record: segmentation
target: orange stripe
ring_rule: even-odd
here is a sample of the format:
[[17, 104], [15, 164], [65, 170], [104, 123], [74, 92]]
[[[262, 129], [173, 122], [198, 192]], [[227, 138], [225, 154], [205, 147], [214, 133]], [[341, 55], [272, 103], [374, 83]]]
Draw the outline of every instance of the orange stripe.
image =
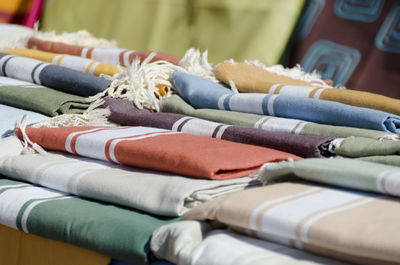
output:
[[130, 139], [134, 139], [143, 136], [155, 134], [164, 133], [169, 133], [172, 131], [163, 131], [159, 132], [151, 132], [149, 133], [132, 136], [119, 137], [113, 138], [107, 141], [105, 147], [105, 155], [108, 160], [112, 162], [115, 162], [111, 159], [110, 152], [110, 146], [113, 141], [119, 139], [125, 139], [129, 140]]
[[94, 48], [89, 48], [86, 54], [86, 58], [91, 58], [92, 54]]
[[60, 65], [60, 64], [62, 60], [62, 58], [63, 60], [65, 56], [59, 56], [61, 57], [57, 60], [56, 65]]
[[313, 89], [309, 95], [309, 98], [313, 98], [315, 94], [320, 88], [321, 87], [315, 87], [317, 88]]
[[89, 73], [91, 66], [95, 63], [92, 61], [93, 62], [89, 63], [85, 70], [86, 73]]
[[107, 129], [105, 128], [100, 128], [94, 131], [88, 132], [83, 132], [79, 134], [77, 134], [72, 138], [71, 142], [70, 146], [71, 144], [71, 149], [74, 154], [78, 154], [76, 150], [76, 142], [78, 137], [82, 135], [88, 134], [96, 132]]

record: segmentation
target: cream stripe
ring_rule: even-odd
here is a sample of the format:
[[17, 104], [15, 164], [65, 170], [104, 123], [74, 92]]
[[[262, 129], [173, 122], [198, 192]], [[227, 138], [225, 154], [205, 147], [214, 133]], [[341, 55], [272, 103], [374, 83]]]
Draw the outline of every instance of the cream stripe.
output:
[[302, 121], [302, 122], [299, 123], [297, 127], [294, 131], [294, 134], [298, 135], [299, 134], [300, 134], [305, 125], [309, 123], [307, 122]]
[[335, 190], [324, 190], [321, 192], [313, 194], [275, 206], [267, 211], [262, 217], [262, 231], [265, 232], [278, 235], [285, 238], [292, 239], [296, 238], [296, 228], [300, 221], [310, 215], [319, 211], [324, 210], [344, 204], [363, 197], [357, 194], [349, 192], [343, 192]]
[[398, 171], [388, 170], [382, 172], [376, 177], [376, 181], [375, 182], [377, 190], [383, 193], [392, 194], [390, 195], [400, 196], [400, 170]]
[[123, 63], [124, 65], [122, 66], [127, 66], [131, 65], [131, 63], [129, 59], [130, 55], [136, 51], [132, 50], [130, 51], [126, 51], [128, 52], [124, 53], [123, 58]]
[[329, 210], [326, 210], [316, 215], [310, 219], [306, 222], [304, 224], [301, 228], [300, 239], [302, 242], [307, 243], [308, 241], [308, 232], [310, 228], [314, 223], [323, 218], [330, 215], [348, 210], [371, 202], [375, 200], [374, 198], [365, 198], [361, 199], [356, 199], [355, 201], [348, 205], [346, 205], [342, 207]]
[[76, 138], [75, 147], [77, 154], [84, 156], [107, 161], [106, 148], [107, 142], [124, 137], [129, 137], [150, 133], [162, 131], [167, 131], [162, 129], [157, 129], [145, 127], [117, 127], [115, 128], [110, 128], [89, 133], [80, 135]]
[[269, 90], [269, 94], [275, 94], [275, 90], [280, 86], [284, 84], [278, 83], [273, 85], [272, 85]]
[[42, 84], [40, 79], [39, 76], [42, 70], [49, 65], [51, 64], [48, 63], [44, 63], [38, 67], [35, 71], [33, 76], [33, 80], [32, 80], [33, 82], [41, 85]]
[[54, 64], [58, 65], [59, 63], [60, 56], [62, 59], [63, 55], [59, 54], [57, 55], [55, 55], [52, 60], [52, 64]]
[[88, 73], [89, 73], [93, 75], [94, 75], [94, 72], [96, 68], [99, 64], [98, 62], [93, 62], [90, 67]]
[[[15, 55], [6, 55], [0, 58], [0, 74], [4, 76], [3, 67], [4, 62], [10, 58], [15, 57]], [[12, 60], [11, 58], [10, 60]]]
[[68, 152], [73, 153], [71, 143], [72, 140], [77, 134], [86, 133], [92, 132], [101, 129], [99, 128], [94, 128], [92, 129], [81, 131], [74, 132], [67, 136], [65, 143], [65, 148]]
[[90, 48], [83, 48], [81, 53], [81, 57], [87, 58], [85, 57], [87, 57], [87, 54]]
[[224, 104], [224, 102], [225, 98], [229, 96], [229, 94], [228, 94], [221, 96], [218, 100], [218, 108], [222, 110], [223, 110], [225, 109]]
[[28, 184], [18, 184], [14, 185], [4, 185], [0, 186], [0, 192], [6, 189], [11, 188], [17, 188], [21, 187], [28, 186]]
[[70, 162], [66, 161], [54, 160], [48, 160], [50, 161], [46, 161], [41, 164], [37, 165], [28, 178], [28, 180], [32, 182], [32, 183], [36, 183], [40, 184], [40, 180], [44, 173], [47, 169], [53, 167], [51, 166], [58, 165], [67, 164]]
[[265, 209], [271, 206], [272, 205], [290, 200], [295, 199], [301, 196], [307, 195], [307, 194], [323, 190], [320, 188], [312, 188], [293, 194], [292, 194], [275, 199], [263, 202], [253, 210], [250, 216], [249, 221], [249, 225], [250, 229], [255, 230], [257, 230], [257, 223], [258, 215]]
[[321, 88], [317, 90], [314, 95], [313, 98], [318, 99], [319, 99], [321, 94], [325, 89], [326, 88]]
[[27, 223], [30, 212], [34, 209], [33, 208], [41, 203], [52, 201], [67, 199], [73, 198], [69, 196], [64, 196], [66, 197], [56, 198], [42, 199], [32, 202], [25, 210], [21, 218], [21, 227], [23, 231], [29, 233], [27, 226]]
[[280, 89], [279, 94], [282, 95], [292, 96], [299, 97], [309, 97], [310, 93], [315, 89], [315, 87], [299, 86], [289, 85], [285, 85]]
[[62, 195], [62, 193], [52, 191], [48, 189], [31, 186], [26, 187], [18, 189], [11, 189], [7, 190], [0, 194], [0, 223], [17, 229], [17, 217], [21, 208], [30, 200], [35, 199], [39, 199], [50, 198]]
[[261, 128], [264, 122], [268, 120], [269, 119], [271, 118], [269, 117], [264, 117], [260, 119], [254, 124], [254, 128]]
[[178, 131], [179, 126], [186, 121], [192, 119], [192, 117], [182, 117], [182, 118], [175, 122], [173, 125], [171, 130], [174, 131]]
[[268, 114], [272, 116], [275, 116], [274, 109], [274, 102], [278, 96], [279, 95], [271, 95], [269, 99], [268, 100], [267, 106]]
[[162, 133], [163, 132], [158, 133], [154, 133], [146, 135], [140, 136], [134, 136], [131, 138], [116, 139], [114, 140], [110, 143], [109, 152], [110, 157], [111, 161], [115, 162], [116, 163], [120, 163], [116, 157], [115, 154], [115, 148], [118, 143], [122, 141], [134, 141], [143, 139], [148, 138], [155, 137], [160, 135], [179, 134], [179, 132], [175, 132], [171, 131], [172, 132]]
[[187, 133], [204, 136], [212, 137], [215, 131], [219, 127], [218, 131], [222, 130], [221, 129], [225, 130], [221, 124], [219, 123], [214, 122], [206, 120], [198, 119], [192, 118], [194, 119], [191, 119], [182, 126], [181, 132]]
[[217, 133], [215, 138], [217, 138], [221, 139], [222, 136], [225, 130], [229, 127], [231, 126], [229, 125], [224, 125], [220, 127]]

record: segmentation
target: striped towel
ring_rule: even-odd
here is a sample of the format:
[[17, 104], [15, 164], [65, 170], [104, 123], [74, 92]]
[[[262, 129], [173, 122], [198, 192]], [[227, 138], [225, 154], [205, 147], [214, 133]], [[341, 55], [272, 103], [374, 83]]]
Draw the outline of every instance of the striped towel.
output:
[[400, 225], [398, 221], [400, 217], [400, 205], [399, 200], [387, 197], [377, 197], [370, 194], [353, 192], [303, 184], [283, 183], [238, 192], [203, 204], [193, 209], [184, 215], [184, 219], [214, 220], [228, 225], [242, 232], [261, 238], [309, 251], [360, 264], [396, 264], [400, 259]]
[[32, 185], [27, 183], [4, 179], [0, 179], [0, 224], [32, 234], [68, 243], [95, 251], [128, 262], [143, 264], [148, 262], [147, 256], [150, 250], [146, 247], [153, 231], [159, 227], [175, 220], [170, 218], [152, 216], [147, 214], [92, 201], [82, 199], [49, 189]]
[[177, 95], [173, 95], [163, 99], [161, 103], [161, 111], [173, 113], [177, 113], [222, 123], [234, 125], [251, 128], [258, 128], [269, 131], [279, 132], [303, 135], [311, 135], [328, 136], [342, 138], [354, 136], [364, 137], [374, 139], [396, 138], [398, 134], [373, 130], [355, 128], [351, 127], [335, 126], [320, 124], [299, 120], [283, 118], [231, 111], [211, 109], [195, 109], [190, 105], [185, 102], [182, 98]]
[[398, 155], [387, 155], [383, 156], [382, 155], [378, 156], [372, 156], [362, 157], [358, 158], [359, 160], [372, 162], [377, 163], [394, 166], [399, 167], [400, 167], [400, 156]]
[[345, 159], [339, 158], [337, 159], [306, 159], [301, 161], [293, 162], [270, 163], [265, 166], [261, 178], [264, 183], [270, 183], [281, 180], [286, 181], [288, 176], [293, 175], [299, 178], [311, 181], [361, 190], [377, 192], [400, 197], [400, 168], [396, 167], [353, 159]]
[[83, 97], [66, 93], [42, 86], [14, 79], [0, 76], [0, 103], [5, 104], [19, 108], [26, 109], [52, 116], [56, 116], [62, 114], [82, 114], [89, 106], [88, 101]]
[[120, 72], [117, 66], [111, 65], [101, 63], [85, 58], [77, 56], [73, 56], [64, 54], [59, 54], [37, 50], [29, 49], [15, 49], [11, 50], [6, 50], [3, 52], [10, 54], [18, 55], [19, 56], [28, 57], [68, 68], [78, 71], [93, 75], [99, 76], [101, 74], [113, 75]]
[[270, 242], [271, 241], [261, 240], [238, 234], [230, 230], [213, 230], [209, 223], [194, 221], [180, 221], [163, 226], [154, 231], [152, 237], [150, 245], [152, 251], [158, 258], [167, 260], [175, 264], [191, 264], [195, 265], [206, 264], [231, 265], [240, 264], [244, 265], [259, 264], [279, 265], [287, 264], [318, 265], [316, 264], [344, 265], [344, 263], [327, 258], [310, 254], [303, 251]]
[[196, 108], [208, 108], [228, 110], [290, 118], [299, 119], [319, 123], [387, 131], [395, 133], [400, 132], [400, 117], [395, 115], [376, 110], [352, 106], [336, 102], [306, 98], [289, 96], [273, 95], [258, 93], [251, 93], [235, 94], [227, 88], [219, 84], [191, 75], [181, 72], [174, 71], [173, 76], [175, 87], [183, 98]]
[[379, 140], [361, 137], [348, 137], [331, 143], [335, 154], [343, 156], [352, 157], [358, 157], [377, 156], [400, 155], [400, 141], [386, 140], [383, 139]]
[[[92, 48], [75, 45], [65, 44], [66, 43], [47, 41], [32, 37], [28, 42], [28, 48], [62, 54], [68, 54], [88, 58], [105, 64], [127, 66], [131, 64], [134, 59], [138, 57], [142, 61], [148, 57], [152, 52], [148, 50], [139, 51], [116, 48]], [[161, 52], [157, 52], [155, 57], [150, 62], [164, 60], [176, 65], [178, 65], [181, 59], [181, 58], [168, 54]]]
[[[267, 148], [231, 142], [218, 139], [175, 132], [167, 130], [145, 127], [118, 127], [114, 128], [90, 127], [37, 128], [27, 127], [26, 132], [30, 139], [45, 148], [52, 150], [64, 151], [79, 155], [137, 167], [159, 170], [200, 178], [215, 179], [228, 179], [242, 177], [254, 172], [264, 163], [268, 162], [285, 160], [291, 157], [297, 160], [301, 158], [291, 154]], [[17, 129], [17, 134], [22, 139], [21, 134]]]
[[295, 79], [279, 75], [265, 70], [260, 67], [246, 63], [234, 63], [226, 61], [218, 64], [214, 70], [216, 77], [224, 83], [229, 85], [229, 81], [232, 80], [240, 92], [257, 93], [266, 93], [320, 99], [339, 102], [350, 105], [380, 110], [398, 115], [400, 115], [400, 100], [377, 94], [349, 89], [343, 89], [320, 87], [313, 85], [309, 82]]
[[[122, 166], [87, 158], [83, 158], [71, 155], [49, 153], [44, 156], [39, 154], [25, 155], [17, 155], [0, 158], [0, 174], [13, 179], [30, 182], [61, 191], [89, 198], [124, 206], [141, 210], [151, 213], [166, 216], [178, 216], [192, 208], [211, 199], [247, 188], [261, 185], [260, 181], [250, 177], [246, 177], [229, 180], [214, 180], [194, 179], [166, 173]], [[0, 149], [3, 145], [0, 141]]]
[[283, 151], [292, 153], [302, 157], [320, 157], [334, 155], [328, 151], [329, 144], [333, 139], [332, 137], [314, 136], [305, 136], [283, 133], [267, 131], [255, 128], [246, 128], [223, 124], [173, 113], [151, 112], [145, 109], [140, 110], [133, 106], [132, 102], [122, 99], [106, 98], [106, 103], [110, 109], [111, 113], [111, 119], [115, 122], [123, 125], [136, 126], [145, 126], [166, 129], [181, 132], [212, 137], [237, 142], [272, 148]]
[[67, 68], [61, 66], [53, 65], [34, 59], [1, 53], [0, 54], [0, 76], [7, 76], [12, 78], [29, 82], [41, 85], [68, 93], [84, 96], [91, 96], [103, 91], [110, 86], [111, 81], [100, 78]]
[[17, 121], [21, 121], [21, 120], [24, 115], [28, 115], [29, 118], [28, 121], [29, 124], [33, 124], [44, 121], [50, 118], [50, 117], [35, 112], [24, 110], [1, 104], [0, 105], [0, 138], [7, 135], [12, 133], [14, 129], [16, 120]]

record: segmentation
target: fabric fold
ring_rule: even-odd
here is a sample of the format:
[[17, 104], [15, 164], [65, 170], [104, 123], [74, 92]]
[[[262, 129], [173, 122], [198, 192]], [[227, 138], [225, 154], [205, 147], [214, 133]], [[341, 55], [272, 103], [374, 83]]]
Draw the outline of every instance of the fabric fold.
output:
[[179, 216], [194, 207], [209, 200], [251, 187], [260, 186], [261, 182], [254, 178], [246, 177], [229, 180], [214, 181], [208, 180], [188, 178], [182, 176], [161, 172], [114, 165], [107, 162], [64, 154], [50, 152], [44, 156], [39, 154], [21, 155], [0, 158], [0, 174], [16, 180], [25, 181], [68, 193], [101, 201], [141, 210], [151, 213], [166, 216]]
[[162, 225], [178, 220], [170, 218], [154, 216], [137, 211], [129, 210], [111, 205], [69, 196], [64, 193], [26, 183], [4, 179], [0, 179], [0, 224], [29, 233], [47, 238], [64, 242], [101, 253], [127, 262], [143, 264], [147, 263], [149, 251], [148, 244], [153, 231]]
[[[66, 44], [61, 42], [54, 42], [50, 41], [42, 40], [38, 38], [31, 37], [28, 42], [28, 48], [62, 54], [68, 54], [82, 57], [87, 58], [107, 64], [113, 65], [117, 65], [126, 66], [130, 65], [135, 58], [140, 58], [141, 62], [148, 57], [153, 51], [147, 50], [138, 50], [140, 51], [115, 48], [95, 48], [85, 47], [77, 45]], [[163, 60], [163, 61], [167, 61], [173, 64], [178, 65], [181, 59], [176, 56], [161, 52], [156, 52], [155, 57], [151, 61], [151, 62]]]
[[71, 94], [34, 84], [18, 80], [5, 77], [0, 77], [0, 103], [23, 109], [31, 110], [37, 112], [39, 112], [51, 116], [55, 116], [63, 114], [83, 114], [91, 104], [83, 97]]
[[[246, 176], [254, 172], [264, 163], [285, 160], [290, 157], [295, 160], [302, 159], [292, 154], [272, 149], [206, 137], [187, 134], [161, 129], [146, 127], [78, 127], [49, 128], [45, 127], [38, 128], [26, 127], [26, 133], [31, 141], [36, 143], [47, 149], [67, 152], [82, 156], [143, 168], [170, 172], [198, 178], [217, 179], [228, 179]], [[21, 130], [17, 130], [17, 135], [22, 138]]]
[[324, 257], [318, 256], [299, 250], [270, 242], [270, 241], [261, 240], [238, 234], [231, 230], [227, 229], [212, 230], [211, 226], [205, 222], [191, 221], [181, 221], [174, 223], [168, 224], [157, 229], [153, 233], [150, 245], [152, 251], [158, 258], [168, 260], [174, 264], [183, 265], [194, 264], [192, 265], [209, 264], [229, 265], [240, 264], [269, 264], [273, 265], [284, 264], [347, 264]]
[[349, 157], [379, 156], [396, 155], [400, 155], [400, 141], [396, 140], [385, 139], [377, 140], [368, 138], [360, 137], [350, 137], [338, 140], [332, 142], [332, 148], [334, 153], [338, 155]]
[[215, 67], [214, 72], [218, 79], [229, 86], [229, 81], [233, 81], [240, 92], [255, 93], [265, 93], [312, 98], [339, 102], [350, 105], [379, 110], [390, 113], [400, 115], [400, 100], [381, 95], [368, 92], [346, 89], [341, 89], [329, 87], [322, 87], [302, 80], [298, 80], [293, 78], [280, 75], [269, 71], [258, 66], [247, 63], [225, 61], [220, 63]]
[[302, 135], [311, 135], [328, 136], [342, 138], [353, 136], [365, 137], [375, 139], [394, 139], [398, 138], [398, 135], [394, 133], [350, 127], [326, 125], [299, 120], [283, 118], [239, 112], [213, 109], [202, 108], [196, 109], [187, 103], [178, 95], [172, 95], [172, 96], [164, 98], [161, 103], [161, 111], [163, 112], [178, 113], [217, 122], [251, 128], [258, 128], [270, 131], [283, 132]]
[[400, 217], [400, 204], [398, 199], [392, 197], [374, 196], [368, 193], [361, 193], [345, 190], [334, 189], [313, 185], [290, 183], [281, 183], [242, 191], [205, 203], [186, 213], [183, 219], [210, 220], [225, 224], [243, 233], [308, 251], [359, 264], [394, 264], [400, 260], [400, 254], [398, 250], [400, 244], [399, 225], [397, 221]]
[[352, 106], [336, 102], [331, 101], [298, 97], [257, 93], [242, 93], [236, 94], [227, 88], [219, 84], [191, 75], [182, 72], [174, 71], [173, 76], [175, 87], [183, 98], [196, 108], [208, 108], [228, 110], [250, 113], [298, 119], [319, 123], [369, 129], [392, 132], [395, 133], [400, 132], [400, 117], [392, 114], [376, 110]]
[[121, 99], [107, 98], [105, 101], [111, 112], [111, 119], [116, 122], [122, 125], [135, 126], [143, 126], [161, 128], [186, 133], [205, 136], [243, 143], [266, 147], [292, 153], [301, 157], [322, 157], [334, 155], [327, 150], [330, 143], [334, 138], [330, 137], [314, 136], [303, 136], [290, 134], [286, 133], [272, 132], [254, 128], [246, 128], [218, 123], [179, 114], [156, 112], [151, 112], [146, 109], [140, 110], [133, 105], [130, 101]]
[[279, 181], [286, 181], [288, 178], [295, 177], [306, 180], [348, 188], [376, 192], [399, 197], [400, 195], [400, 168], [398, 167], [380, 164], [354, 159], [336, 158], [338, 159], [306, 159], [301, 161], [293, 162], [270, 163], [264, 166], [260, 178], [266, 184], [273, 183]]
[[86, 97], [94, 95], [103, 91], [110, 86], [111, 81], [74, 70], [64, 67], [43, 62], [38, 60], [4, 53], [0, 53], [0, 76], [4, 76], [41, 85], [68, 93]]
[[100, 63], [96, 61], [81, 57], [77, 56], [73, 56], [64, 54], [59, 54], [37, 50], [29, 49], [13, 49], [11, 50], [6, 50], [3, 52], [10, 54], [31, 58], [50, 63], [72, 69], [81, 72], [97, 76], [104, 74], [112, 76], [115, 74], [120, 72], [117, 66]]

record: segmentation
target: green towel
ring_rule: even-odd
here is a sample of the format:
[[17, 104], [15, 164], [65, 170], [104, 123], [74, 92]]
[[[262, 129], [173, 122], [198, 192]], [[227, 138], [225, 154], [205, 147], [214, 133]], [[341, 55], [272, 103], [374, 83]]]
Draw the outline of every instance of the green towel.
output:
[[372, 130], [348, 127], [326, 125], [298, 120], [273, 117], [239, 112], [209, 109], [195, 109], [176, 94], [162, 101], [161, 110], [165, 112], [179, 113], [200, 118], [222, 123], [252, 128], [261, 128], [267, 130], [277, 131], [303, 135], [311, 135], [328, 136], [341, 138], [345, 138], [350, 136], [365, 137], [374, 139], [389, 138], [394, 138], [398, 136], [396, 134]]
[[333, 142], [334, 153], [341, 156], [352, 157], [356, 158], [358, 157], [375, 156], [398, 155], [400, 154], [400, 141], [386, 140], [378, 140], [369, 138], [361, 137], [347, 137], [349, 138], [342, 139], [337, 142]]
[[384, 164], [394, 166], [400, 167], [400, 156], [398, 155], [386, 155], [384, 156], [369, 156], [357, 158], [357, 159], [365, 161], [367, 161]]
[[17, 85], [11, 84], [6, 84], [3, 82], [4, 78], [0, 78], [0, 104], [3, 104], [19, 108], [42, 113], [51, 116], [56, 116], [62, 114], [81, 114], [88, 108], [89, 104], [84, 97], [79, 96], [66, 93], [42, 86], [25, 83]]
[[368, 191], [372, 191], [395, 196], [400, 196], [400, 168], [381, 164], [353, 159], [340, 158], [334, 159], [321, 159], [306, 159], [294, 162], [293, 161], [276, 163], [270, 163], [265, 166], [261, 173], [261, 180], [266, 184], [272, 183], [278, 181], [283, 181], [295, 177], [311, 181], [349, 188]]
[[65, 242], [81, 247], [89, 249], [130, 263], [141, 264], [146, 264], [150, 261], [146, 258], [150, 251], [149, 246], [149, 241], [153, 231], [163, 225], [178, 220], [173, 218], [159, 217], [138, 211], [130, 210], [112, 205], [81, 198], [46, 188], [22, 182], [5, 179], [0, 179], [0, 224], [4, 225], [43, 237]]

